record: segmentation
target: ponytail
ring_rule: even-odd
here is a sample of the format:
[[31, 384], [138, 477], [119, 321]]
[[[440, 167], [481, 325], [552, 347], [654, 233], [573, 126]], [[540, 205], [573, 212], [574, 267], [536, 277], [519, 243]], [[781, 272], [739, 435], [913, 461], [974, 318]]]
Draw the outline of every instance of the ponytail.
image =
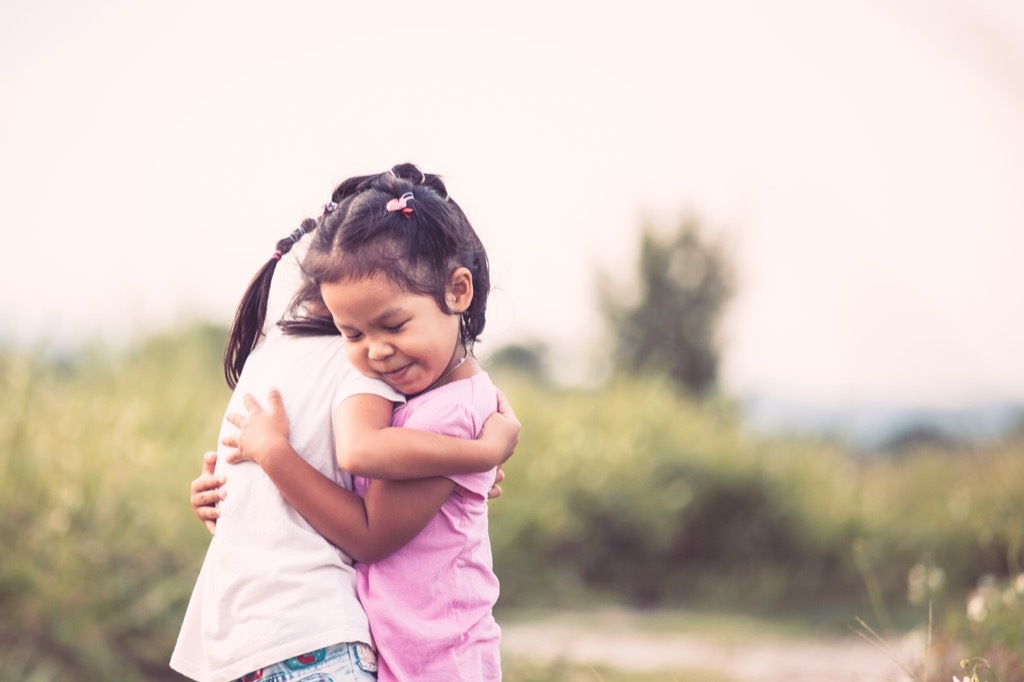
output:
[[263, 331], [272, 279], [278, 262], [303, 236], [316, 228], [317, 222], [307, 217], [291, 234], [277, 242], [275, 252], [253, 277], [239, 303], [229, 334], [223, 360], [224, 372], [228, 387], [234, 389], [247, 359], [263, 335]]

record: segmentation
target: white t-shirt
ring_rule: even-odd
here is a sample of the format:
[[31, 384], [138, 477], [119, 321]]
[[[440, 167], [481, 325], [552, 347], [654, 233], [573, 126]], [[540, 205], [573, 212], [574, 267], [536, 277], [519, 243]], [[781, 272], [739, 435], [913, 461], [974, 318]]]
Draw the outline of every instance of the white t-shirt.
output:
[[[226, 465], [221, 447], [216, 472], [226, 474], [226, 498], [220, 505], [221, 515], [187, 609], [170, 667], [196, 680], [215, 682], [232, 680], [261, 667], [329, 645], [345, 642], [371, 642], [366, 616], [356, 597], [356, 578], [350, 557], [324, 539], [286, 502], [268, 476], [253, 462]], [[332, 424], [336, 407], [348, 396], [369, 392], [399, 403], [404, 398], [382, 382], [362, 376], [347, 362], [341, 336], [290, 337], [271, 325], [264, 340], [249, 357], [226, 411], [245, 414], [242, 396], [250, 392], [265, 408], [268, 389], [279, 388], [290, 423], [292, 447], [324, 475], [351, 489], [351, 478], [336, 465]], [[238, 430], [225, 420], [220, 431]]]

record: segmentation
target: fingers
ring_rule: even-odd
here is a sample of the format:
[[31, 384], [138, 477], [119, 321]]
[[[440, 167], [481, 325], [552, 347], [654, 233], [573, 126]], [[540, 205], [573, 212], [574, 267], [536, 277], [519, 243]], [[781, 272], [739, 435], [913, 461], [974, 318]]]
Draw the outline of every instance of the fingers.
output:
[[[241, 429], [245, 427], [249, 418], [266, 412], [259, 403], [252, 395], [247, 393], [242, 398], [247, 414], [244, 415], [232, 412], [226, 414], [225, 419], [233, 425]], [[283, 401], [280, 392], [276, 389], [270, 389], [268, 396], [269, 413], [284, 413]]]
[[499, 389], [497, 392], [497, 412], [518, 426], [521, 425], [505, 393]]
[[216, 477], [204, 475], [196, 479], [191, 483], [190, 496], [191, 501], [194, 507], [213, 504], [223, 498], [223, 492], [221, 489], [225, 482], [224, 476]]
[[247, 393], [243, 395], [243, 403], [248, 414], [244, 415], [232, 412], [226, 414], [225, 419], [233, 425], [240, 428], [244, 427], [248, 416], [254, 415], [263, 411], [261, 406], [252, 395]]
[[193, 495], [192, 500], [196, 515], [199, 519], [204, 521], [219, 519], [220, 512], [216, 504], [226, 498], [226, 492], [221, 489], [217, 489]]
[[206, 529], [210, 531], [210, 535], [216, 535], [217, 529], [217, 519], [220, 518], [220, 510], [215, 507], [200, 507], [196, 509], [196, 514], [206, 527]]
[[204, 473], [192, 481], [190, 487], [191, 495], [194, 497], [208, 491], [215, 490], [223, 486], [226, 480], [225, 476], [221, 475], [215, 475], [212, 473], [205, 473], [204, 467]]
[[247, 411], [250, 416], [259, 413], [263, 412], [263, 408], [251, 394], [245, 394], [243, 397], [243, 402]]
[[212, 530], [211, 524], [215, 524], [220, 514], [217, 504], [226, 498], [226, 490], [222, 487], [226, 480], [224, 476], [216, 476], [208, 474], [203, 474], [192, 482], [190, 502], [197, 517]]
[[203, 464], [202, 475], [207, 475], [211, 476], [214, 475], [217, 456], [216, 451], [207, 451], [203, 456]]
[[499, 484], [505, 479], [505, 474], [502, 467], [500, 465], [496, 471], [494, 483], [493, 484], [487, 495], [488, 499], [496, 499], [502, 495], [502, 489]]
[[277, 389], [271, 388], [268, 393], [268, 399], [269, 411], [277, 413], [284, 411], [283, 401], [280, 393]]
[[[222, 500], [226, 497], [226, 492], [223, 488], [225, 481], [224, 477], [211, 478], [213, 477], [199, 481], [193, 483], [193, 490], [191, 496], [192, 503], [197, 508], [203, 506], [213, 505]], [[196, 488], [198, 482], [200, 487]]]
[[[223, 445], [230, 448], [238, 448], [238, 434], [227, 434], [223, 436], [220, 442]], [[226, 459], [227, 463], [232, 463], [230, 459]]]
[[497, 406], [498, 412], [504, 415], [514, 415], [511, 405], [505, 393], [499, 389], [497, 392]]
[[190, 487], [190, 500], [195, 514], [204, 524], [212, 535], [215, 533], [216, 523], [220, 513], [216, 505], [227, 496], [223, 486], [227, 479], [222, 475], [215, 475], [215, 468], [218, 454], [214, 451], [206, 451], [203, 456], [203, 466], [201, 475], [192, 481]]

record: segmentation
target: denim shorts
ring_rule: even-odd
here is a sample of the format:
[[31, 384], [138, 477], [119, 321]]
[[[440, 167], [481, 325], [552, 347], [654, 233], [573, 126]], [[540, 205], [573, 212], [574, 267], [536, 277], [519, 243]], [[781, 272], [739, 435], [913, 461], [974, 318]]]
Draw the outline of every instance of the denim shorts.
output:
[[238, 678], [237, 682], [351, 682], [374, 682], [377, 678], [377, 662], [375, 654], [369, 645], [359, 642], [337, 644], [285, 660], [265, 667]]

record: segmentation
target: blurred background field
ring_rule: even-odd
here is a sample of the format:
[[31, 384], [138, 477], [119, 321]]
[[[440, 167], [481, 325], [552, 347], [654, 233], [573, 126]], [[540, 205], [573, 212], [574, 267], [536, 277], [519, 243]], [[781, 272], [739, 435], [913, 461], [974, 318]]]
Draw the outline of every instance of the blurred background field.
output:
[[[859, 453], [827, 440], [759, 436], [745, 431], [737, 408], [724, 398], [695, 401], [662, 380], [622, 378], [590, 390], [557, 388], [498, 365], [491, 372], [509, 394], [524, 425], [521, 445], [508, 466], [504, 496], [491, 505], [495, 565], [504, 586], [499, 615], [517, 621], [538, 608], [582, 612], [613, 604], [654, 614], [674, 611], [739, 614], [796, 636], [851, 634], [859, 617], [884, 636], [899, 636], [928, 625], [928, 603], [933, 608], [930, 657], [946, 666], [967, 655], [988, 656], [1019, 672], [1024, 588], [1019, 576], [1024, 534], [1024, 436], [1019, 429], [997, 440], [954, 448], [902, 443], [898, 451]], [[201, 453], [213, 444], [227, 395], [219, 369], [224, 330], [199, 326], [115, 351], [100, 344], [61, 359], [27, 349], [0, 350], [0, 452], [0, 525], [5, 549], [0, 568], [0, 679], [175, 679], [166, 663], [209, 537], [188, 506], [188, 484], [198, 473]], [[509, 660], [509, 680], [574, 679], [570, 667], [557, 674]], [[729, 631], [729, 626], [706, 626], [712, 632]]]

